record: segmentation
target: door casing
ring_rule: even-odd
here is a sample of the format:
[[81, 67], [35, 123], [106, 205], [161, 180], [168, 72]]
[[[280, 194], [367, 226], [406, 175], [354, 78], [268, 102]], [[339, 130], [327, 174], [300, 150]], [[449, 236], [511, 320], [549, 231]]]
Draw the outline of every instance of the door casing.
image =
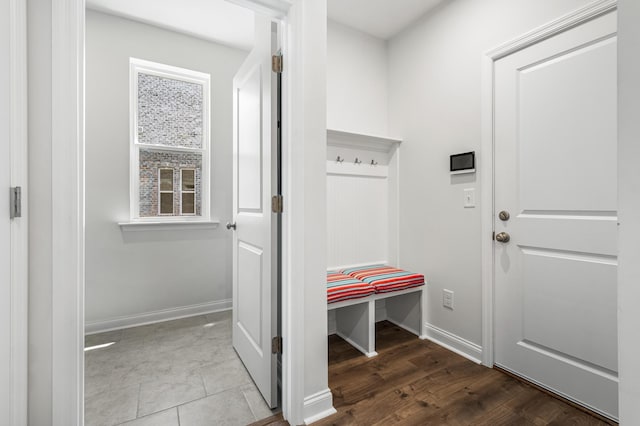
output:
[[[28, 376], [28, 239], [28, 198], [27, 103], [27, 0], [9, 0], [5, 6], [9, 12], [6, 18], [9, 23], [8, 27], [3, 28], [9, 38], [8, 52], [9, 56], [8, 67], [10, 90], [9, 97], [3, 100], [9, 102], [9, 124], [8, 129], [9, 139], [0, 142], [9, 144], [10, 158], [6, 159], [9, 163], [11, 187], [20, 186], [22, 191], [21, 217], [12, 219], [10, 223], [10, 257], [9, 264], [10, 270], [9, 287], [10, 323], [2, 326], [8, 326], [10, 338], [9, 347], [10, 361], [6, 366], [9, 370], [10, 377], [8, 401], [9, 412], [0, 413], [0, 422], [5, 421], [12, 425], [27, 426]], [[2, 188], [2, 196], [8, 197], [8, 188]], [[2, 211], [4, 221], [10, 212]]]

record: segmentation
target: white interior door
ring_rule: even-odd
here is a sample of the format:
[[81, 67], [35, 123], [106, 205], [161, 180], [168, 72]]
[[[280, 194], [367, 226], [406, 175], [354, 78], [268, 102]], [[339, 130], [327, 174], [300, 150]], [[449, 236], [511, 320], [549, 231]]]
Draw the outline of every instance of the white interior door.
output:
[[11, 259], [10, 246], [11, 241], [9, 211], [9, 189], [11, 184], [10, 143], [10, 65], [10, 1], [3, 1], [0, 6], [0, 343], [0, 395], [0, 424], [10, 424], [11, 378], [11, 320], [11, 286], [10, 263]]
[[234, 167], [233, 210], [235, 227], [233, 241], [233, 345], [267, 403], [272, 407], [277, 406], [277, 386], [276, 355], [272, 354], [271, 342], [277, 331], [276, 278], [276, 216], [271, 209], [271, 200], [276, 182], [274, 178], [275, 142], [273, 138], [275, 114], [274, 107], [276, 85], [271, 68], [271, 57], [275, 49], [275, 39], [271, 22], [267, 18], [256, 16], [256, 44], [234, 79], [234, 140], [233, 161]]
[[[609, 13], [497, 61], [495, 68], [495, 224], [496, 240], [494, 248], [495, 276], [495, 363], [500, 366], [610, 417], [617, 418], [618, 383], [617, 346], [617, 145], [616, 13]], [[499, 217], [500, 210], [510, 213], [509, 219]], [[502, 232], [510, 235], [510, 240], [505, 243]]]

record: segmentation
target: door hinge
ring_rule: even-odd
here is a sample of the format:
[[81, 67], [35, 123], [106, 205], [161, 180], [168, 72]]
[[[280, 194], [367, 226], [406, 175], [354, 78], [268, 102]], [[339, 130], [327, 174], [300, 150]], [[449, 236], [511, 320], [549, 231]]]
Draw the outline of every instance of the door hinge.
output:
[[21, 217], [21, 208], [22, 200], [21, 187], [17, 186], [10, 188], [10, 218], [12, 219]]
[[283, 71], [283, 57], [281, 54], [277, 54], [272, 56], [272, 71], [275, 73], [282, 73]]
[[281, 336], [276, 336], [272, 338], [272, 354], [282, 354], [282, 347], [283, 341]]
[[283, 213], [283, 196], [281, 195], [276, 195], [272, 197], [272, 212], [275, 213]]

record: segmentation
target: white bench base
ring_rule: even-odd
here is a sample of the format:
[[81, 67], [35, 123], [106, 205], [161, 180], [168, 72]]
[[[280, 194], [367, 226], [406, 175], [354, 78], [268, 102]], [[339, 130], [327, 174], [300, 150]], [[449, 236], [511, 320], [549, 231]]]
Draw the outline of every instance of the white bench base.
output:
[[376, 356], [375, 345], [375, 323], [376, 301], [381, 299], [385, 300], [388, 321], [416, 335], [422, 339], [426, 338], [422, 308], [424, 295], [423, 286], [387, 293], [374, 294], [364, 298], [354, 299], [328, 304], [328, 310], [335, 310], [336, 320], [336, 334], [368, 357]]

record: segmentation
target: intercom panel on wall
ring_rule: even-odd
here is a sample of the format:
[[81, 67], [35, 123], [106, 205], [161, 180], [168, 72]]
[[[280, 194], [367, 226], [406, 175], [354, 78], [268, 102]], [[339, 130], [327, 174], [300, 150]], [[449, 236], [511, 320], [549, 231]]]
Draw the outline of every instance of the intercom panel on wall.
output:
[[475, 151], [463, 153], [450, 155], [450, 174], [458, 174], [471, 173], [475, 172]]

